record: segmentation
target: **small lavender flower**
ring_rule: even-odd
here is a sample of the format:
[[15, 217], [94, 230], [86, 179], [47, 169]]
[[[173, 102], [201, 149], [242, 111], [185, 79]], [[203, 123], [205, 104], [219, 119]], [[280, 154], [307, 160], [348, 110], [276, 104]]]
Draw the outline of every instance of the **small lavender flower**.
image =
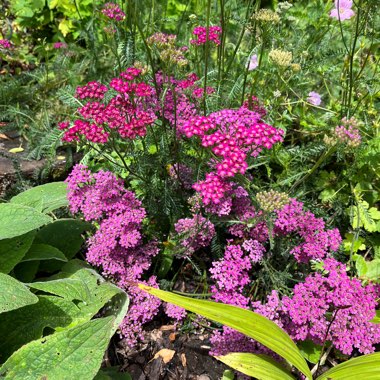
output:
[[258, 66], [259, 65], [258, 60], [258, 56], [255, 54], [251, 56], [249, 62], [248, 70], [251, 71], [255, 70]]
[[342, 21], [352, 18], [355, 14], [355, 12], [351, 9], [353, 4], [353, 0], [335, 0], [335, 8], [332, 9], [330, 13], [330, 17]]
[[311, 104], [315, 106], [319, 106], [321, 103], [321, 95], [316, 92], [313, 91], [308, 94], [308, 96], [307, 101]]

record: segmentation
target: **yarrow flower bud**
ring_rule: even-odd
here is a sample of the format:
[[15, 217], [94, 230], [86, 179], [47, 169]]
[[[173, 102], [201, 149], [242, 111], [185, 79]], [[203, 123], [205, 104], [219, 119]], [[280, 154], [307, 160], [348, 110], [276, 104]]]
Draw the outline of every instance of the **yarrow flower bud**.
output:
[[277, 65], [284, 68], [290, 66], [292, 62], [293, 57], [291, 52], [278, 49], [274, 49], [269, 52], [269, 58]]
[[256, 197], [259, 203], [261, 208], [265, 211], [270, 212], [281, 209], [285, 204], [289, 203], [290, 199], [288, 195], [287, 194], [282, 192], [278, 192], [274, 190], [270, 190], [268, 191], [264, 191], [257, 194]]
[[147, 38], [147, 44], [151, 46], [155, 45], [158, 49], [166, 49], [172, 47], [174, 47], [176, 40], [177, 36], [173, 34], [166, 34], [161, 32], [157, 32]]
[[278, 13], [271, 11], [273, 10], [263, 8], [253, 15], [253, 18], [258, 21], [260, 21], [264, 23], [271, 23], [276, 24], [280, 22], [280, 17]]
[[353, 148], [358, 147], [361, 143], [361, 138], [360, 133], [358, 129], [351, 126], [346, 127], [342, 125], [341, 126], [337, 126], [334, 130], [334, 135], [339, 143], [341, 143], [345, 144], [349, 147]]

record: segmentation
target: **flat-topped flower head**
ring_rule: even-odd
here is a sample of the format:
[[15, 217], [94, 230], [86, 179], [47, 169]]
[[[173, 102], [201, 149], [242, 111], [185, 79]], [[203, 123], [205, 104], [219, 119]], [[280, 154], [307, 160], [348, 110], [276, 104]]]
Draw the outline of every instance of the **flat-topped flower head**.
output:
[[102, 13], [109, 18], [114, 20], [117, 21], [123, 21], [126, 15], [125, 14], [117, 4], [109, 2], [105, 4], [102, 10]]
[[5, 39], [0, 39], [0, 49], [8, 50], [12, 48], [13, 46], [9, 40]]
[[205, 45], [207, 41], [214, 43], [216, 45], [220, 45], [221, 42], [219, 38], [222, 31], [222, 28], [219, 26], [210, 26], [208, 29], [208, 34], [207, 31], [207, 27], [202, 26], [194, 27], [193, 34], [197, 37], [189, 42], [194, 45]]

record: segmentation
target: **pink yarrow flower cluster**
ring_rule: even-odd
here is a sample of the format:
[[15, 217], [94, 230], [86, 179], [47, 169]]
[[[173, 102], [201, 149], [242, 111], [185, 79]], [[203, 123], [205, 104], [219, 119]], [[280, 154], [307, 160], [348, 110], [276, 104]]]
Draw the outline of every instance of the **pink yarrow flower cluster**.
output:
[[[293, 291], [293, 296], [280, 298], [277, 291], [273, 290], [268, 296], [266, 305], [258, 301], [250, 303], [248, 298], [242, 295], [242, 284], [248, 283], [249, 279], [243, 274], [247, 267], [247, 262], [241, 260], [241, 254], [237, 254], [231, 263], [228, 263], [226, 270], [228, 275], [234, 274], [237, 286], [230, 284], [224, 280], [223, 275], [217, 272], [214, 276], [218, 284], [213, 291], [217, 294], [219, 290], [219, 282], [231, 290], [230, 295], [222, 291], [227, 297], [217, 295], [221, 301], [246, 308], [248, 307], [271, 320], [286, 331], [296, 341], [310, 340], [318, 345], [322, 345], [325, 340], [346, 355], [351, 355], [355, 348], [361, 353], [367, 354], [375, 351], [375, 345], [380, 343], [380, 325], [370, 322], [376, 315], [377, 300], [380, 294], [378, 285], [362, 285], [359, 279], [351, 279], [347, 274], [345, 265], [331, 258], [325, 260], [324, 265], [325, 273], [314, 273], [305, 278], [305, 282], [297, 284]], [[256, 342], [233, 330], [224, 327], [222, 331], [215, 332], [211, 338], [213, 355], [225, 354], [229, 352], [263, 352], [261, 347]]]
[[356, 13], [352, 10], [353, 2], [352, 0], [335, 0], [334, 5], [335, 3], [335, 6], [331, 11], [329, 16], [338, 20], [343, 21], [352, 18], [355, 14]]
[[56, 49], [67, 49], [68, 47], [68, 45], [64, 42], [56, 42], [53, 44], [53, 48]]
[[105, 93], [108, 91], [108, 87], [96, 81], [91, 81], [93, 82], [90, 82], [86, 85], [81, 87], [77, 87], [76, 91], [75, 96], [80, 99], [96, 99], [100, 100], [104, 98]]
[[180, 241], [180, 245], [185, 249], [184, 255], [188, 256], [197, 250], [203, 247], [207, 247], [211, 242], [212, 239], [216, 234], [214, 225], [208, 220], [200, 214], [195, 214], [192, 218], [188, 218], [180, 219], [174, 226], [176, 232]]
[[280, 210], [276, 210], [276, 219], [274, 223], [275, 227], [274, 233], [280, 236], [297, 234], [300, 239], [299, 244], [294, 247], [290, 252], [298, 262], [308, 263], [311, 259], [323, 259], [327, 257], [331, 251], [336, 251], [338, 250], [342, 240], [338, 229], [325, 230], [325, 224], [322, 218], [316, 218], [314, 214], [303, 209], [303, 203], [293, 198], [289, 203], [283, 206]]
[[112, 130], [121, 136], [119, 137], [130, 139], [145, 136], [147, 126], [153, 124], [156, 118], [153, 111], [145, 106], [147, 97], [148, 99], [153, 93], [153, 88], [149, 85], [140, 81], [141, 70], [132, 67], [121, 73], [120, 76], [111, 80], [109, 87], [115, 90], [118, 94], [108, 101], [104, 101], [104, 95], [108, 91], [108, 87], [98, 82], [91, 82], [84, 86], [77, 88], [76, 95], [79, 99], [86, 99], [90, 100], [78, 109], [78, 113], [83, 118], [75, 120], [72, 124], [65, 122], [59, 124], [59, 128], [65, 131], [63, 140], [68, 142], [77, 141], [84, 139], [94, 143], [103, 144], [107, 143]]
[[109, 18], [119, 22], [120, 21], [124, 20], [124, 19], [126, 15], [125, 14], [117, 4], [109, 2], [105, 4], [101, 12]]
[[207, 27], [203, 26], [198, 26], [194, 28], [193, 33], [196, 37], [195, 39], [190, 40], [190, 43], [194, 45], [205, 45], [207, 41], [214, 43], [216, 45], [220, 45], [221, 41], [220, 40], [220, 35], [222, 32], [222, 28], [219, 26], [210, 26], [207, 30]]
[[328, 329], [327, 340], [344, 354], [351, 355], [355, 347], [364, 355], [375, 351], [374, 345], [380, 343], [380, 325], [370, 322], [376, 315], [377, 299], [379, 295], [379, 286], [369, 285], [363, 286], [358, 278], [351, 279], [347, 274], [345, 265], [333, 259], [325, 259], [324, 268], [328, 272], [327, 276], [317, 273], [311, 275], [306, 278], [304, 283], [297, 284], [294, 289], [294, 296], [282, 298], [282, 311], [287, 318], [286, 329], [293, 339], [300, 341], [309, 339], [319, 345], [323, 344]]
[[9, 40], [5, 39], [0, 39], [0, 49], [5, 49], [7, 50], [12, 49], [13, 45], [12, 44]]
[[215, 171], [207, 174], [206, 179], [193, 185], [194, 189], [199, 192], [205, 205], [213, 203], [218, 205], [226, 192], [232, 188], [228, 180], [238, 174], [245, 174], [248, 167], [247, 159], [249, 156], [256, 157], [263, 148], [269, 149], [276, 143], [283, 140], [283, 130], [277, 129], [260, 121], [260, 115], [244, 106], [237, 110], [227, 109], [212, 113], [208, 116], [194, 116], [183, 123], [180, 127], [180, 132], [189, 138], [193, 136], [198, 136], [201, 140], [202, 147], [210, 148], [221, 161], [211, 162], [210, 165], [215, 168]]
[[[96, 232], [88, 241], [89, 246], [86, 258], [89, 263], [102, 268], [103, 274], [107, 277], [111, 278], [121, 287], [127, 289], [131, 300], [131, 305], [127, 316], [121, 326], [122, 334], [130, 345], [135, 344], [137, 339], [142, 337], [142, 324], [152, 319], [159, 309], [160, 301], [135, 287], [134, 285], [137, 281], [141, 282], [144, 272], [150, 267], [152, 258], [158, 253], [157, 243], [153, 241], [144, 244], [141, 229], [146, 213], [141, 203], [132, 192], [125, 189], [122, 180], [116, 178], [114, 174], [103, 171], [93, 174], [84, 165], [76, 165], [67, 179], [69, 205], [72, 213], [82, 213], [85, 220], [95, 222], [98, 227]], [[147, 282], [152, 286], [157, 286], [155, 278], [151, 277]]]
[[345, 144], [348, 146], [353, 148], [359, 146], [361, 143], [361, 137], [360, 133], [358, 129], [351, 125], [346, 126], [342, 125], [341, 126], [337, 126], [334, 130], [334, 135], [338, 141], [340, 143]]
[[242, 246], [238, 245], [230, 244], [225, 249], [224, 257], [220, 260], [213, 263], [210, 270], [211, 278], [216, 282], [211, 288], [212, 296], [215, 300], [229, 304], [246, 308], [249, 303], [249, 298], [243, 295], [245, 287], [251, 282], [250, 275], [249, 275], [254, 263], [259, 262], [263, 256], [265, 249], [262, 244], [255, 240], [246, 240]]

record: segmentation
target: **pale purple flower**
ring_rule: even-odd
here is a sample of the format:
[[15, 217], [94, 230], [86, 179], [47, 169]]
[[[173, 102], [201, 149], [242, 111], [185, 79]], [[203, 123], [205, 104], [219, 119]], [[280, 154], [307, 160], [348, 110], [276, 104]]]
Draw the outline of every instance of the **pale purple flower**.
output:
[[330, 13], [330, 17], [335, 18], [342, 21], [349, 19], [355, 15], [355, 12], [351, 9], [353, 4], [353, 0], [335, 0], [335, 8], [332, 9]]
[[255, 54], [251, 56], [249, 62], [248, 70], [251, 71], [255, 70], [258, 66], [259, 65], [258, 60], [258, 58], [256, 54]]
[[321, 95], [316, 92], [313, 91], [308, 94], [308, 96], [307, 101], [311, 104], [315, 106], [319, 106], [321, 103]]

